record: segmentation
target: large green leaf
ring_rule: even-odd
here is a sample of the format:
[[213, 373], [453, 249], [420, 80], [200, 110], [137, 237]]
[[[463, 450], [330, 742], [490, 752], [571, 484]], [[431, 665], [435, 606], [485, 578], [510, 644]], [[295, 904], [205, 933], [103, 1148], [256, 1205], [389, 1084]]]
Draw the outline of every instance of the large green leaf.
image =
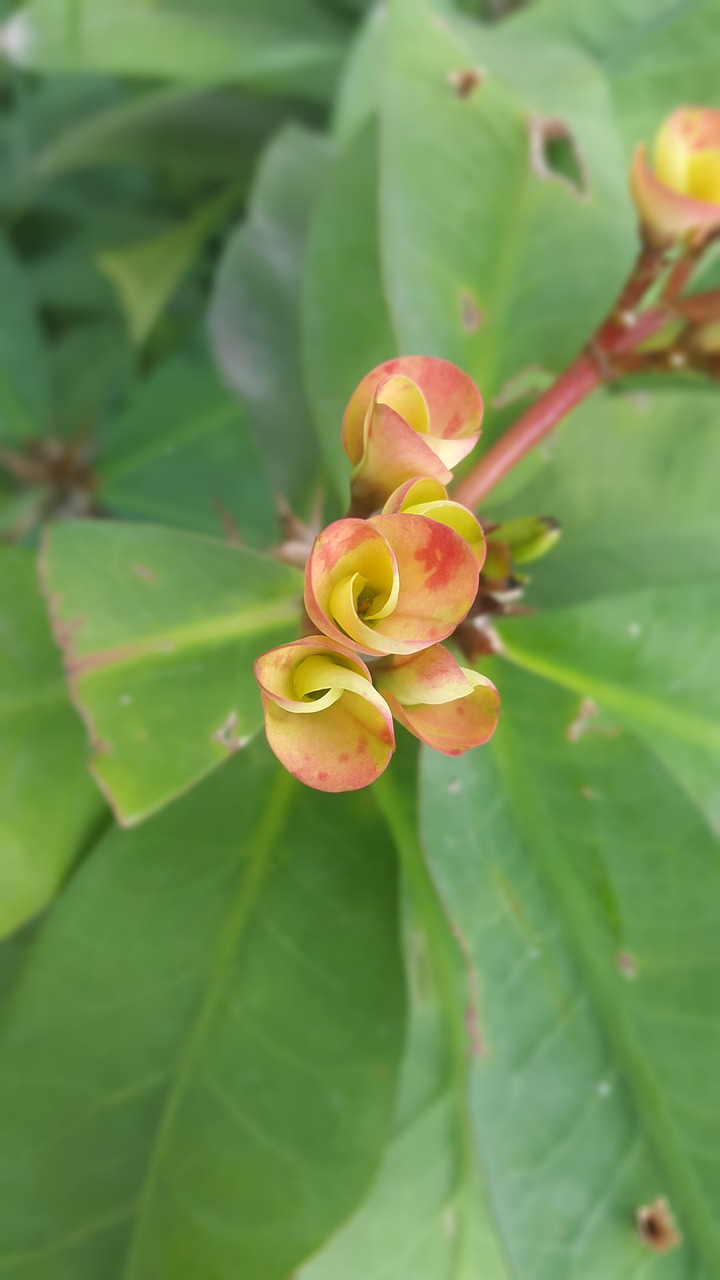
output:
[[350, 26], [338, 12], [309, 0], [268, 0], [260, 7], [252, 0], [167, 0], [159, 6], [140, 0], [31, 0], [17, 23], [15, 42], [18, 59], [39, 68], [118, 73], [215, 83], [236, 81], [298, 88], [314, 97], [323, 96], [332, 82]]
[[263, 158], [251, 199], [249, 216], [229, 240], [220, 265], [210, 313], [210, 327], [215, 355], [226, 379], [246, 404], [272, 482], [297, 512], [306, 515], [319, 479], [320, 462], [313, 422], [304, 385], [300, 346], [299, 302], [308, 222], [324, 181], [329, 157], [327, 140], [291, 125], [271, 143]]
[[88, 724], [94, 749], [92, 769], [122, 823], [132, 824], [167, 802], [242, 746], [263, 722], [260, 701], [252, 670], [258, 653], [293, 636], [299, 619], [301, 575], [273, 560], [206, 538], [153, 526], [73, 522], [55, 527], [49, 534], [44, 557], [44, 575], [57, 638], [62, 645], [73, 694]]
[[103, 806], [87, 772], [85, 736], [69, 701], [60, 666], [37, 585], [34, 558], [28, 553], [5, 548], [0, 555], [0, 937], [13, 930], [48, 903], [102, 820]]
[[271, 493], [245, 419], [234, 398], [227, 393], [207, 361], [178, 355], [161, 366], [151, 377], [138, 384], [125, 412], [107, 420], [98, 438], [98, 501], [117, 516], [159, 521], [211, 534], [234, 528], [238, 540], [255, 546], [269, 544], [277, 532]]
[[685, 101], [720, 106], [717, 69], [720, 52], [720, 31], [717, 0], [637, 0], [630, 6], [616, 0], [600, 5], [591, 0], [545, 0], [516, 22], [511, 38], [527, 37], [538, 53], [538, 41], [572, 41], [587, 51], [607, 79], [617, 104], [620, 123], [628, 143], [651, 138], [664, 115]]
[[160, 1280], [211, 1276], [216, 1280], [282, 1280], [354, 1209], [378, 1163], [392, 1106], [403, 1027], [403, 980], [397, 939], [396, 860], [392, 843], [367, 798], [317, 796], [281, 772], [265, 745], [258, 744], [188, 797], [138, 831], [108, 836], [74, 881], [23, 962], [4, 1013], [0, 1038], [0, 1274], [31, 1280]]
[[0, 236], [0, 439], [7, 441], [26, 439], [47, 429], [49, 416], [49, 402], [46, 365], [41, 333], [33, 305], [29, 280], [5, 239]]
[[631, 734], [587, 734], [568, 742], [567, 731], [576, 704], [570, 695], [504, 667], [496, 673], [504, 699], [504, 717], [492, 749], [455, 762], [428, 756], [425, 763], [424, 834], [428, 855], [442, 895], [469, 952], [479, 987], [479, 1017], [484, 1050], [474, 1063], [471, 1105], [497, 1216], [519, 1277], [630, 1276], [651, 1258], [632, 1230], [635, 1210], [661, 1194], [667, 1194], [684, 1237], [684, 1247], [664, 1262], [662, 1275], [710, 1278], [720, 1266], [720, 1237], [716, 1214], [720, 1112], [717, 1072], [706, 1069], [720, 1046], [720, 1002], [717, 995], [715, 933], [720, 874], [716, 843], [680, 789]]
[[301, 1280], [363, 1280], [377, 1276], [390, 1280], [512, 1280], [504, 1259], [504, 1246], [493, 1224], [492, 1208], [486, 1196], [467, 1097], [470, 1037], [476, 1033], [468, 1015], [467, 966], [432, 882], [418, 840], [413, 769], [417, 758], [402, 730], [399, 749], [391, 770], [374, 789], [399, 848], [405, 883], [405, 959], [410, 1001], [409, 1031], [393, 1129], [381, 1173], [363, 1210], [301, 1273]]
[[[391, 9], [382, 111], [381, 183], [382, 256], [392, 308], [403, 349], [439, 353], [469, 369], [487, 396], [495, 394], [509, 377], [533, 362], [559, 367], [577, 351], [579, 336], [590, 332], [611, 302], [633, 250], [634, 221], [625, 191], [624, 165], [611, 105], [601, 83], [567, 50], [545, 66], [546, 85], [529, 100], [493, 66], [493, 43], [468, 25], [439, 21], [429, 5], [400, 0]], [[532, 160], [532, 119], [564, 108], [584, 159], [588, 188], [586, 194]], [[468, 66], [482, 66], [487, 74], [474, 91], [462, 97], [453, 87], [452, 76]], [[517, 47], [516, 57], [532, 62], [535, 52]], [[552, 84], [565, 86], [564, 98]]]

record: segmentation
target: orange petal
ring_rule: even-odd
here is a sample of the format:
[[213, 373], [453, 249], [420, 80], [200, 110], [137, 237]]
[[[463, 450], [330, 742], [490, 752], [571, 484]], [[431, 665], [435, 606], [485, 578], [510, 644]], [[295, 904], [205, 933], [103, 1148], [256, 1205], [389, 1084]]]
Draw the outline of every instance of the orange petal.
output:
[[432, 477], [419, 477], [407, 481], [392, 493], [385, 504], [383, 514], [407, 513], [423, 515], [447, 525], [467, 541], [482, 570], [486, 553], [485, 539], [482, 528], [476, 516], [461, 504], [449, 499], [445, 487]]
[[[342, 644], [350, 643], [370, 655], [386, 651], [377, 648], [375, 634], [377, 619], [396, 606], [400, 586], [396, 559], [389, 544], [382, 534], [367, 521], [349, 518], [333, 522], [316, 539], [306, 565], [305, 576], [305, 606], [309, 616], [318, 629]], [[370, 627], [363, 619], [369, 613], [374, 623]]]
[[444, 754], [457, 755], [487, 742], [496, 728], [499, 716], [499, 696], [496, 688], [490, 681], [472, 670], [460, 667], [449, 652], [439, 644], [409, 658], [395, 658], [381, 665], [375, 678], [394, 715], [407, 729], [427, 745]]
[[429, 475], [444, 483], [449, 483], [451, 469], [473, 448], [479, 436], [483, 412], [482, 398], [473, 380], [453, 363], [434, 357], [412, 356], [393, 359], [372, 370], [357, 387], [348, 404], [343, 422], [343, 444], [355, 471], [353, 478], [354, 498], [368, 507], [379, 504], [403, 481], [415, 475]]
[[366, 665], [346, 648], [322, 637], [310, 636], [263, 654], [255, 663], [255, 674], [260, 686], [269, 745], [284, 767], [303, 783], [319, 790], [333, 792], [361, 789], [373, 782], [386, 768], [395, 746], [391, 714], [382, 696], [374, 688]]
[[681, 239], [688, 238], [696, 244], [720, 228], [720, 202], [711, 202], [680, 193], [661, 181], [648, 165], [646, 148], [640, 145], [635, 151], [630, 172], [630, 189], [643, 228], [650, 241], [658, 248]]
[[479, 567], [470, 546], [451, 529], [424, 516], [402, 514], [376, 517], [369, 521], [350, 519], [334, 522], [317, 538], [305, 568], [305, 605], [312, 622], [328, 636], [375, 656], [393, 653], [413, 653], [448, 636], [466, 615], [477, 594]]
[[422, 515], [405, 513], [373, 517], [368, 523], [384, 535], [395, 557], [399, 581], [397, 604], [391, 615], [377, 624], [376, 633], [383, 643], [375, 652], [394, 653], [413, 653], [447, 637], [465, 617], [477, 595], [479, 572], [477, 560], [467, 542], [448, 526]]
[[452, 473], [432, 447], [433, 442], [426, 436], [420, 435], [388, 405], [377, 405], [368, 423], [363, 456], [352, 477], [352, 492], [355, 505], [367, 511], [378, 510], [390, 492], [410, 476], [427, 474], [446, 484], [452, 479]]

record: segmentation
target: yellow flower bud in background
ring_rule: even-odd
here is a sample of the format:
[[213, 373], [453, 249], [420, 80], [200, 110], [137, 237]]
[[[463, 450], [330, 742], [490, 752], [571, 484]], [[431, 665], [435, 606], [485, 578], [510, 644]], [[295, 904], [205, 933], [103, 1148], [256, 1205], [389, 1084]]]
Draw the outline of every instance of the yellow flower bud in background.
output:
[[656, 137], [653, 149], [653, 168], [648, 162], [646, 146], [642, 145], [635, 150], [630, 173], [631, 194], [639, 214], [644, 236], [653, 247], [660, 248], [682, 240], [698, 245], [720, 229], [720, 109], [684, 106], [674, 111], [663, 123]]

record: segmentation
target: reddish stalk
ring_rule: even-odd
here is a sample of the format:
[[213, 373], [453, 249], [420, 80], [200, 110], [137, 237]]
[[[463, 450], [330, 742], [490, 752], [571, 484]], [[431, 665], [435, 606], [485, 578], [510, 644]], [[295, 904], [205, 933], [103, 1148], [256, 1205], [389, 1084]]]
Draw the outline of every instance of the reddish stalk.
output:
[[453, 498], [469, 507], [475, 507], [524, 456], [552, 431], [559, 421], [599, 385], [647, 365], [648, 369], [673, 367], [672, 350], [644, 354], [636, 350], [671, 318], [680, 319], [691, 325], [712, 319], [720, 319], [719, 290], [687, 299], [680, 296], [697, 263], [700, 248], [689, 247], [669, 269], [656, 306], [643, 312], [639, 310], [650, 288], [667, 268], [667, 262], [661, 250], [646, 245], [641, 248], [633, 268], [614, 307], [592, 336], [585, 348], [547, 391], [493, 444], [470, 472], [453, 490]]
[[[530, 406], [504, 435], [497, 440], [453, 491], [454, 499], [471, 508], [476, 506], [530, 450], [540, 443], [570, 411], [599, 385], [617, 376], [613, 360], [636, 347], [658, 330], [665, 321], [665, 313], [655, 310], [649, 311], [638, 317], [624, 304], [630, 292], [629, 287], [624, 292], [613, 315], [602, 325], [588, 346], [556, 380], [553, 385]], [[632, 324], [622, 320], [622, 316], [633, 317]], [[646, 277], [642, 292], [647, 289], [648, 282]]]

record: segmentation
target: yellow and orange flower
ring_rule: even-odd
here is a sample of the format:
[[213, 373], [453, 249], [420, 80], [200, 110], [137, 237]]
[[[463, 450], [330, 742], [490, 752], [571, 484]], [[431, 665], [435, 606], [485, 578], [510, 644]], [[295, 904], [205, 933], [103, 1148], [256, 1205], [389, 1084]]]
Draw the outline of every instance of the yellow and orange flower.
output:
[[397, 487], [412, 477], [429, 476], [446, 485], [452, 477], [452, 468], [470, 452], [479, 437], [483, 411], [482, 398], [473, 380], [455, 365], [438, 357], [413, 356], [389, 360], [371, 371], [359, 384], [348, 403], [342, 426], [343, 445], [353, 467], [351, 482], [354, 507], [365, 512], [377, 510]]
[[470, 669], [460, 667], [450, 653], [441, 645], [436, 645], [409, 657], [394, 657], [379, 664], [376, 675], [377, 685], [396, 719], [425, 744], [446, 755], [459, 755], [488, 741], [497, 726], [500, 708], [498, 690], [487, 678]]
[[321, 636], [309, 636], [264, 653], [255, 662], [255, 675], [260, 687], [268, 741], [273, 752], [288, 771], [308, 786], [327, 792], [357, 790], [370, 784], [384, 771], [396, 746], [392, 718], [385, 700], [374, 687], [366, 664], [347, 648]]
[[657, 248], [685, 239], [696, 245], [720, 229], [720, 110], [704, 107], [683, 106], [674, 111], [664, 122], [656, 137], [653, 150], [654, 168], [648, 163], [647, 150], [642, 145], [637, 148], [632, 162], [630, 178], [631, 191], [646, 238]]
[[485, 560], [486, 548], [482, 527], [474, 514], [461, 504], [449, 499], [446, 488], [438, 481], [429, 477], [419, 477], [407, 481], [392, 493], [385, 504], [382, 514], [395, 514], [404, 513], [422, 515], [446, 525], [451, 528], [463, 538], [471, 548], [481, 569]]
[[449, 636], [467, 614], [478, 592], [479, 564], [469, 544], [450, 527], [420, 514], [389, 514], [366, 520], [346, 518], [329, 525], [315, 540], [305, 571], [305, 607], [313, 625], [331, 638], [373, 656], [414, 653]]

